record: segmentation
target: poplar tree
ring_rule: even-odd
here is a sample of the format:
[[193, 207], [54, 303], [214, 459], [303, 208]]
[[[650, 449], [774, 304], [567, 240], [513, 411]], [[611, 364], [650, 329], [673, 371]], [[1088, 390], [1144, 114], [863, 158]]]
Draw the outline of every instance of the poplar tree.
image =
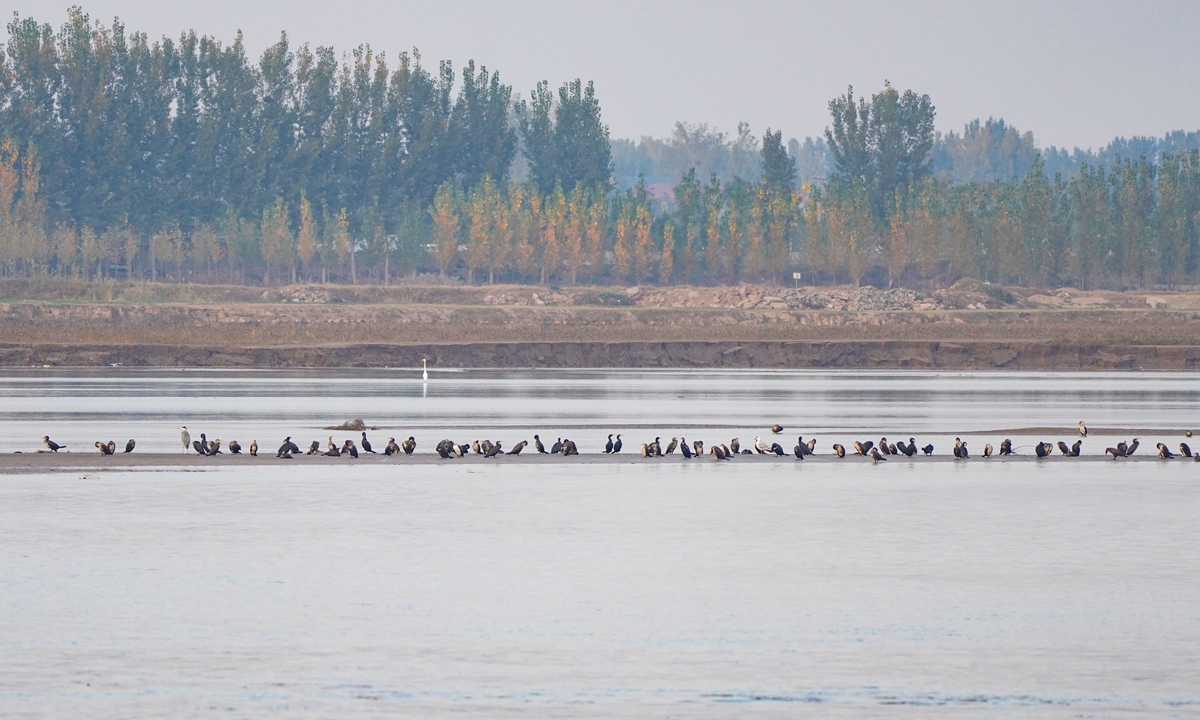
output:
[[444, 278], [455, 260], [459, 242], [461, 201], [458, 192], [451, 181], [447, 181], [438, 188], [431, 211], [433, 227], [434, 258], [439, 270], [439, 276]]

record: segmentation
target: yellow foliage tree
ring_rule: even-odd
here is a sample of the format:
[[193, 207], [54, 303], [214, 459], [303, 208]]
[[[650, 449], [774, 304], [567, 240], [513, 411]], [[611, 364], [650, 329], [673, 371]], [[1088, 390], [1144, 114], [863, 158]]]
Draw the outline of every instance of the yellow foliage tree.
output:
[[447, 181], [440, 186], [435, 196], [432, 210], [434, 255], [440, 276], [444, 278], [454, 261], [458, 250], [461, 221], [460, 215], [461, 201], [460, 194], [451, 181]]

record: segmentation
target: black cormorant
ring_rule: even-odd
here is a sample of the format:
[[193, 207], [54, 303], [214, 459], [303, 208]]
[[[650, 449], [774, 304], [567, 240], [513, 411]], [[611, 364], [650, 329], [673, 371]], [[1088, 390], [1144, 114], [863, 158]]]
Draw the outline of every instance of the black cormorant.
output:
[[378, 454], [373, 450], [368, 438], [367, 440], [366, 431], [362, 432], [361, 446], [364, 452], [374, 454]]
[[527, 441], [522, 440], [515, 445], [508, 453], [510, 455], [519, 455], [523, 449], [523, 448], [527, 446]]
[[608, 437], [604, 452], [607, 454], [612, 454], [614, 445], [613, 438], [613, 434], [608, 434]]
[[415, 437], [411, 436], [402, 443], [402, 448], [406, 455], [410, 455], [415, 451], [416, 443], [414, 438]]
[[1064, 456], [1070, 456], [1071, 454], [1070, 448], [1067, 446], [1065, 442], [1060, 440], [1057, 443], [1058, 448]]
[[127, 443], [125, 447], [124, 453], [130, 453], [135, 449], [136, 443], [134, 439], [130, 439]]
[[778, 424], [774, 424], [770, 429], [773, 434], [779, 434], [783, 432], [784, 428]]
[[250, 456], [257, 456], [258, 447], [256, 439], [251, 442], [250, 448]]
[[932, 443], [925, 445], [921, 450], [927, 456], [931, 456], [934, 451], [934, 447]]
[[562, 440], [560, 436], [556, 441], [551, 447], [550, 454], [559, 454], [562, 449]]
[[484, 457], [489, 458], [495, 457], [499, 454], [502, 454], [501, 443], [499, 441], [491, 445], [489, 449], [485, 452]]
[[102, 455], [107, 456], [112, 454], [112, 451], [110, 450], [108, 445], [100, 441], [96, 441], [95, 446], [98, 448]]
[[232, 440], [228, 447], [231, 454], [240, 454], [241, 450], [241, 447], [237, 440]]
[[869, 452], [869, 454], [875, 464], [881, 461], [887, 461], [887, 458], [882, 455], [876, 448], [872, 448]]
[[534, 440], [535, 448], [539, 454], [548, 454], [539, 436], [535, 433]]
[[690, 459], [694, 456], [691, 448], [687, 442], [685, 438], [681, 437], [680, 449], [681, 453], [686, 459]]
[[1194, 457], [1190, 447], [1187, 443], [1180, 443], [1179, 448], [1182, 455], [1189, 458]]
[[613, 449], [613, 453], [620, 453], [623, 446], [621, 434], [617, 434], [614, 443]]
[[846, 454], [845, 448], [841, 444], [835, 443], [831, 446], [836, 455], [840, 458], [844, 458]]
[[678, 438], [673, 437], [666, 450], [665, 449], [665, 454], [669, 455], [673, 453], [678, 446]]

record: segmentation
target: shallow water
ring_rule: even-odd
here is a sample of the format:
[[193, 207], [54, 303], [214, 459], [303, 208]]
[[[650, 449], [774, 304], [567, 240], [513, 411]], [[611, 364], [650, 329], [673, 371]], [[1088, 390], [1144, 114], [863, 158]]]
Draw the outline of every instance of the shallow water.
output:
[[[0, 714], [6, 717], [281, 716], [297, 717], [503, 715], [546, 717], [1117, 716], [1200, 716], [1200, 469], [1193, 463], [920, 464], [668, 464], [517, 466], [314, 467], [301, 462], [284, 467], [0, 476]], [[178, 424], [227, 438], [325, 437], [319, 427], [357, 416], [382, 427], [374, 436], [417, 434], [424, 452], [439, 437], [516, 439], [569, 433], [587, 453], [617, 430], [636, 440], [684, 431], [707, 442], [758, 432], [774, 421], [822, 442], [904, 432], [946, 448], [947, 434], [1037, 426], [1191, 428], [1200, 399], [1200, 382], [1187, 374], [674, 373], [437, 373], [425, 389], [413, 373], [142, 372], [118, 370], [91, 373], [11, 372], [0, 380], [0, 452], [36, 449], [42, 434], [85, 447], [88, 439], [138, 437], [138, 451], [176, 451]], [[1084, 449], [1096, 455], [1116, 438], [1088, 438]]]

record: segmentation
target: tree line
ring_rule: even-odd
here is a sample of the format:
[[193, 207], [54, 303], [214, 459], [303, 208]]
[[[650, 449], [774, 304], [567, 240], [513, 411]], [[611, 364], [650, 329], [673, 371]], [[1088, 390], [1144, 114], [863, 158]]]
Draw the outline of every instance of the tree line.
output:
[[[1200, 258], [1196, 226], [1200, 209], [1200, 157], [1195, 150], [1087, 163], [1070, 175], [1048, 172], [1045, 160], [1003, 123], [967, 128], [953, 152], [1010, 156], [1007, 177], [960, 182], [941, 171], [931, 98], [886, 86], [868, 98], [849, 92], [831, 101], [826, 135], [801, 147], [768, 129], [760, 140], [743, 127], [732, 142], [704, 126], [679, 126], [676, 150], [659, 149], [680, 176], [666, 196], [643, 178], [618, 191], [613, 183], [612, 147], [593, 86], [577, 80], [553, 88], [543, 81], [522, 101], [492, 72], [468, 62], [458, 79], [448, 61], [426, 71], [417, 52], [399, 54], [394, 68], [365, 45], [339, 58], [331, 48], [291, 48], [286, 35], [251, 63], [239, 37], [230, 45], [191, 33], [153, 41], [120, 25], [100, 26], [75, 7], [60, 30], [15, 17], [0, 65], [0, 274], [216, 282], [385, 282], [419, 271], [470, 282], [725, 284], [751, 281], [786, 282], [798, 271], [807, 283], [944, 284], [963, 277], [1034, 286], [1129, 287], [1194, 285]], [[826, 154], [833, 169], [821, 183], [802, 180], [796, 156]], [[736, 145], [735, 165], [722, 165], [721, 145]]]

